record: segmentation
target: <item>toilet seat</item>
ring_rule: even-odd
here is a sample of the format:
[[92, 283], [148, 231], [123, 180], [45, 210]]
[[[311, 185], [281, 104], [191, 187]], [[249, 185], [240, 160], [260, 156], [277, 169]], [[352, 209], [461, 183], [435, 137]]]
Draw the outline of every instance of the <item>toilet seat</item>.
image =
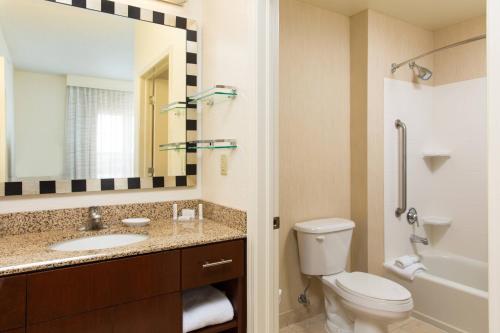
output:
[[402, 286], [390, 280], [375, 275], [359, 272], [348, 273], [343, 271], [343, 273], [322, 277], [323, 282], [332, 289], [340, 296], [346, 300], [360, 306], [378, 310], [396, 312], [403, 312], [410, 311], [413, 307], [413, 301], [410, 292]]

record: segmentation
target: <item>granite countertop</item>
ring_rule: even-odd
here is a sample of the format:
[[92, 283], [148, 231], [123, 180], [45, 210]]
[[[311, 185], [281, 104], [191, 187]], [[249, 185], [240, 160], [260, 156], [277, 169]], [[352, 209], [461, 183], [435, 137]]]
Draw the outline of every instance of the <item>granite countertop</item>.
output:
[[[113, 223], [106, 229], [98, 231], [78, 231], [74, 229], [65, 229], [18, 235], [5, 236], [0, 239], [0, 276], [44, 270], [57, 267], [61, 267], [104, 260], [168, 250], [229, 240], [246, 238], [246, 233], [240, 229], [221, 223], [206, 219], [201, 222], [197, 220], [189, 222], [174, 222], [170, 219], [162, 220], [152, 220], [148, 226], [140, 227], [128, 227], [120, 223]], [[99, 250], [71, 252], [66, 252], [51, 250], [49, 246], [58, 242], [77, 238], [107, 234], [141, 234], [150, 236], [147, 240], [125, 246]]]

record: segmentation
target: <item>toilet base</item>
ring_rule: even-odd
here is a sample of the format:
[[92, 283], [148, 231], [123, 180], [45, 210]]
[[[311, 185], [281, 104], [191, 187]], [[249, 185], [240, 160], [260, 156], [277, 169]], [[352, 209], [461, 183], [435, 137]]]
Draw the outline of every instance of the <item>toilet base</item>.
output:
[[403, 320], [409, 317], [411, 311], [397, 312], [391, 312], [369, 309], [347, 301], [338, 295], [333, 289], [326, 285], [323, 285], [325, 304], [326, 317], [325, 330], [329, 333], [388, 333], [388, 324]]
[[357, 318], [355, 319], [354, 328], [354, 332], [352, 333], [386, 333], [388, 332], [387, 325], [368, 320], [364, 320], [363, 318]]
[[354, 333], [354, 321], [347, 313], [343, 308], [334, 291], [330, 288], [324, 285], [323, 286], [325, 304], [326, 318], [325, 328], [328, 333]]

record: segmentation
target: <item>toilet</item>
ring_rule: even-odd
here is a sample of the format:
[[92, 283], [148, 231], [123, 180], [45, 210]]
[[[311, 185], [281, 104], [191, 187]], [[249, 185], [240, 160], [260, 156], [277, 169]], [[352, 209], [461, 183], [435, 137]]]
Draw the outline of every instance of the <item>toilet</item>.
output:
[[337, 218], [327, 218], [297, 223], [294, 227], [297, 233], [301, 272], [306, 275], [320, 278], [322, 282], [325, 302], [326, 320], [325, 327], [328, 333], [387, 333], [389, 324], [403, 320], [409, 317], [413, 308], [413, 302], [411, 294], [406, 288], [390, 280], [371, 274], [360, 272], [354, 272], [350, 273], [345, 271], [349, 254], [353, 230], [355, 226], [353, 221]]

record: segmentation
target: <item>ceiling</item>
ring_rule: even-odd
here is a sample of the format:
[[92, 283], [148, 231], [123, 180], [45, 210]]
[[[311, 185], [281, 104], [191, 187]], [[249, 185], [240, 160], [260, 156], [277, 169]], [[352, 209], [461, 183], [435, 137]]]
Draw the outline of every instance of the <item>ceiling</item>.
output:
[[0, 0], [0, 32], [2, 32], [15, 67], [18, 69], [55, 74], [72, 74], [126, 80], [133, 79], [134, 58], [134, 21], [124, 18], [84, 10], [40, 0]]
[[360, 12], [366, 9], [372, 9], [400, 19], [407, 22], [428, 30], [435, 30], [476, 17], [486, 14], [486, 0], [302, 0], [305, 2], [313, 4], [336, 12], [347, 16], [351, 16]]

